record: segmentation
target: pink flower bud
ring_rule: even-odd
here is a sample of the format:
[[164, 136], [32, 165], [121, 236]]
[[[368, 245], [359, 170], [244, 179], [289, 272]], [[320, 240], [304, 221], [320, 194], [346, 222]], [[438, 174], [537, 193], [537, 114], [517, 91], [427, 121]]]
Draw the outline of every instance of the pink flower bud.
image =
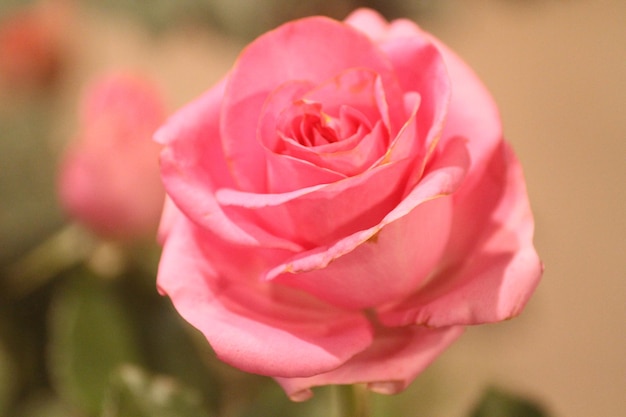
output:
[[152, 135], [158, 126], [165, 120], [166, 114], [162, 100], [155, 87], [144, 79], [126, 75], [115, 74], [104, 77], [88, 87], [83, 99], [79, 131], [76, 140], [69, 146], [62, 161], [59, 179], [59, 195], [62, 204], [69, 214], [104, 238], [131, 240], [150, 236], [156, 231], [164, 200], [164, 193], [159, 174], [158, 157], [160, 146], [152, 141]]

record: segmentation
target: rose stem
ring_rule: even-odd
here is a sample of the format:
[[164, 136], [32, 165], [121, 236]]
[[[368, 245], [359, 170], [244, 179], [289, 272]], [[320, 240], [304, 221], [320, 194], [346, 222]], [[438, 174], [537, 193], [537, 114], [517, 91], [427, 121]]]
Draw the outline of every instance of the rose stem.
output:
[[337, 389], [340, 407], [340, 417], [368, 417], [369, 415], [368, 392], [363, 385], [353, 384], [355, 385], [338, 385]]

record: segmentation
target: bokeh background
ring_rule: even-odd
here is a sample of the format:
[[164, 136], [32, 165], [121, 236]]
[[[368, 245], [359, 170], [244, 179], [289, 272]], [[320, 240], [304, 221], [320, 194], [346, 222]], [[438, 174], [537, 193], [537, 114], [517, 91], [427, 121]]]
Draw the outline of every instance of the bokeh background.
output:
[[[32, 77], [0, 78], [0, 265], [5, 280], [14, 265], [69, 224], [56, 198], [56, 172], [60, 155], [76, 130], [78, 101], [84, 85], [95, 76], [112, 69], [133, 68], [158, 81], [172, 111], [210, 87], [228, 70], [241, 48], [255, 36], [293, 17], [322, 13], [342, 19], [354, 6], [374, 6], [391, 18], [401, 16], [412, 18], [459, 53], [478, 73], [499, 103], [506, 135], [523, 163], [536, 219], [536, 244], [546, 267], [544, 279], [522, 316], [502, 324], [471, 328], [400, 397], [374, 397], [374, 407], [383, 408], [393, 402], [397, 415], [413, 415], [417, 403], [425, 416], [462, 416], [486, 385], [496, 384], [541, 402], [557, 417], [621, 417], [626, 409], [626, 143], [626, 2], [619, 0], [449, 0], [431, 1], [217, 0], [91, 1], [47, 0], [39, 2], [1, 0], [0, 26], [20, 7], [45, 7], [49, 45], [44, 45]], [[19, 301], [2, 297], [0, 321], [5, 327], [15, 303], [34, 303], [27, 294]]]

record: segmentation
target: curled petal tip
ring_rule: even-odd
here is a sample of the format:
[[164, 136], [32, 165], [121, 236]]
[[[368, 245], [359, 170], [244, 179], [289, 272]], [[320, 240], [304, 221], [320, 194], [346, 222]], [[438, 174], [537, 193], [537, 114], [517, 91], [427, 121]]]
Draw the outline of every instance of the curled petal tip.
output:
[[289, 395], [290, 400], [296, 402], [303, 402], [309, 400], [313, 395], [313, 394], [312, 390], [308, 389], [304, 389], [299, 391], [298, 391]]
[[371, 391], [380, 394], [389, 395], [393, 395], [398, 393], [405, 389], [405, 383], [402, 381], [381, 381], [379, 382], [374, 382], [367, 384], [367, 388]]

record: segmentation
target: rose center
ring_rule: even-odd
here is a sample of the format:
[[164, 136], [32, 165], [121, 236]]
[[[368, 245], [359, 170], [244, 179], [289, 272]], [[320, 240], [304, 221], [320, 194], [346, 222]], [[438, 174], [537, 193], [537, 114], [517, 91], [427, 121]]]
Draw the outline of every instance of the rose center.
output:
[[323, 117], [326, 115], [322, 114], [305, 114], [292, 120], [292, 130], [293, 134], [292, 138], [302, 145], [307, 146], [317, 146], [336, 142], [340, 140], [336, 131], [331, 127], [327, 125], [326, 120], [330, 120], [330, 117]]
[[281, 113], [277, 125], [278, 134], [283, 139], [307, 147], [316, 147], [335, 144], [356, 135], [360, 136], [372, 129], [371, 123], [360, 111], [348, 106], [342, 106], [338, 109], [333, 109], [338, 115], [332, 115], [324, 111], [321, 103], [301, 99], [294, 102]]

